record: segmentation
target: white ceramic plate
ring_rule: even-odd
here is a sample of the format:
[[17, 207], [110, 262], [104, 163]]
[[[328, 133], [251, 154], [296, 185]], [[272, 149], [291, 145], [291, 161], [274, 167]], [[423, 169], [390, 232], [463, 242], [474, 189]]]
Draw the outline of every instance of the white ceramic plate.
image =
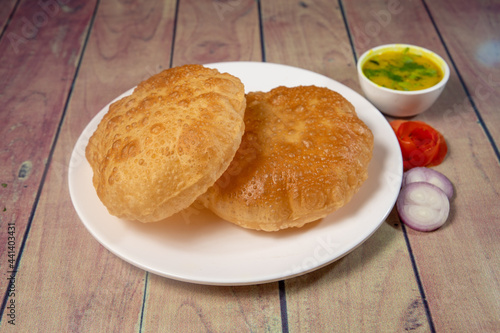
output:
[[[147, 271], [169, 278], [196, 283], [215, 285], [243, 285], [275, 281], [303, 274], [324, 266], [347, 254], [362, 243], [375, 232], [390, 212], [397, 198], [402, 178], [402, 161], [398, 143], [388, 123], [379, 111], [360, 95], [349, 88], [327, 77], [302, 69], [277, 64], [250, 62], [230, 62], [206, 65], [232, 74], [240, 78], [248, 91], [267, 91], [277, 86], [317, 85], [327, 87], [340, 93], [354, 105], [359, 116], [371, 129], [375, 137], [373, 157], [369, 167], [369, 177], [360, 190], [347, 205], [318, 222], [311, 223], [303, 228], [270, 233], [246, 230], [221, 219], [204, 209], [194, 206], [170, 218], [168, 222], [145, 224], [122, 220], [110, 215], [98, 198], [92, 184], [92, 171], [85, 158], [84, 152], [89, 138], [108, 109], [109, 105], [102, 109], [87, 126], [76, 143], [69, 165], [69, 190], [76, 211], [89, 232], [107, 249], [124, 260]], [[117, 98], [130, 94], [132, 89]]]

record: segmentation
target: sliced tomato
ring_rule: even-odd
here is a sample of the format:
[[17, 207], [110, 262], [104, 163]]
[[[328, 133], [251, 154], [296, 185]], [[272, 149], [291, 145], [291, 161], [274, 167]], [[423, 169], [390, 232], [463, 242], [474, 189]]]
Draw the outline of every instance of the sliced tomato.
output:
[[426, 123], [419, 121], [413, 121], [395, 120], [390, 123], [398, 139], [402, 154], [404, 170], [408, 170], [414, 167], [429, 166], [439, 165], [444, 159], [447, 152], [447, 146], [443, 136], [437, 131]]
[[427, 165], [430, 166], [435, 166], [441, 164], [447, 154], [448, 148], [445, 140], [442, 134], [440, 132], [439, 135], [439, 143], [438, 152], [434, 159]]

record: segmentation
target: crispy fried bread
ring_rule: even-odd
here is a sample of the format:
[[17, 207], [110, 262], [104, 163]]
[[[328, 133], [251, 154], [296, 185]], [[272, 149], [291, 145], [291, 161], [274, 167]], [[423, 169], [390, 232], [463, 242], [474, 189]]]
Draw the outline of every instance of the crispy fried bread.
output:
[[246, 103], [243, 84], [235, 76], [199, 65], [187, 65], [162, 71], [138, 85], [132, 94], [112, 104], [89, 141], [86, 151], [86, 156], [93, 170], [93, 184], [100, 199], [111, 214], [123, 218], [148, 222], [159, 221], [187, 207], [222, 175], [234, 156], [240, 144], [244, 129], [243, 117]]
[[339, 94], [329, 89], [312, 86], [302, 86], [293, 88], [279, 87], [267, 92], [255, 92], [247, 94], [247, 106], [245, 114], [245, 133], [240, 147], [229, 167], [222, 176], [199, 200], [223, 219], [250, 229], [274, 231], [290, 227], [300, 227], [307, 223], [321, 218], [345, 205], [358, 190], [367, 178], [367, 171], [373, 148], [373, 136], [371, 131], [357, 116], [353, 105]]

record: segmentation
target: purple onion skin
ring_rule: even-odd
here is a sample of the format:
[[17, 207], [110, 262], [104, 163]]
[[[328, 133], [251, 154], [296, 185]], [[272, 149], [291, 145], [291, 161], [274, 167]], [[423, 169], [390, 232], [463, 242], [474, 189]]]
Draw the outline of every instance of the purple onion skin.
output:
[[398, 214], [402, 222], [410, 228], [420, 231], [432, 231], [437, 229], [444, 225], [449, 215], [450, 205], [449, 200], [445, 192], [438, 187], [432, 184], [424, 182], [414, 182], [406, 185], [402, 188], [396, 203]]
[[450, 200], [454, 194], [454, 190], [453, 185], [449, 179], [444, 175], [436, 170], [425, 167], [417, 167], [409, 170], [405, 172], [403, 176], [402, 187], [414, 182], [426, 182], [434, 185], [440, 188], [446, 195]]

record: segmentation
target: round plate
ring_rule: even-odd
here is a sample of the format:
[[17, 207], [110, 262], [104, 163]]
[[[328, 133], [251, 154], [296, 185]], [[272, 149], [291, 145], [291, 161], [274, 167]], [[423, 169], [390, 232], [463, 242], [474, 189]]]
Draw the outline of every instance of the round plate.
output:
[[[240, 285], [270, 282], [304, 274], [328, 264], [347, 254], [362, 243], [375, 232], [391, 211], [399, 192], [402, 178], [402, 160], [398, 142], [389, 124], [378, 110], [363, 97], [349, 88], [325, 76], [306, 70], [278, 64], [250, 62], [229, 62], [205, 65], [238, 76], [245, 85], [246, 91], [266, 91], [281, 85], [287, 86], [312, 85], [327, 87], [340, 93], [355, 106], [358, 116], [367, 124], [374, 134], [374, 146], [373, 157], [368, 170], [369, 177], [360, 190], [347, 205], [318, 222], [311, 223], [302, 228], [269, 233], [244, 229], [223, 220], [196, 204], [163, 222], [146, 224], [123, 220], [110, 215], [97, 196], [92, 183], [92, 171], [85, 157], [85, 148], [89, 138], [108, 109], [109, 105], [102, 109], [86, 127], [76, 143], [69, 165], [69, 188], [74, 207], [83, 223], [92, 235], [107, 249], [124, 260], [147, 271], [170, 278], [195, 283], [215, 285]], [[130, 89], [115, 100], [132, 93]]]

